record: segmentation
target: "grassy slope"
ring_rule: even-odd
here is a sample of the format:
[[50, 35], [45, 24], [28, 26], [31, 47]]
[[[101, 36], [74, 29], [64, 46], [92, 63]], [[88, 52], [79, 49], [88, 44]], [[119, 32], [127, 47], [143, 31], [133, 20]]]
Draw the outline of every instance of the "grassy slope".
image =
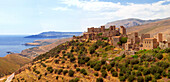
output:
[[22, 66], [27, 63], [31, 61], [30, 59], [23, 57], [17, 54], [11, 54], [9, 55], [8, 55], [4, 57], [0, 57], [0, 72], [2, 75], [5, 74], [9, 74], [14, 72]]
[[146, 33], [150, 33], [152, 37], [153, 35], [154, 37], [157, 33], [161, 32], [165, 33], [163, 32], [168, 33], [169, 30], [170, 32], [170, 19], [166, 20], [164, 20], [151, 23], [143, 25], [132, 27], [128, 28], [127, 31], [129, 33], [134, 32], [135, 31], [140, 33], [138, 34]]
[[[35, 59], [39, 61], [35, 61], [34, 63], [35, 64], [31, 66], [30, 69], [26, 69], [26, 70], [15, 76], [14, 82], [23, 81], [25, 80], [29, 82], [34, 81], [38, 81], [42, 82], [47, 81], [51, 82], [58, 81], [60, 82], [64, 81], [68, 82], [68, 81], [77, 77], [78, 78], [80, 78], [80, 81], [85, 82], [95, 82], [97, 78], [102, 77], [101, 71], [97, 71], [92, 68], [89, 66], [87, 66], [87, 61], [86, 64], [78, 64], [78, 54], [83, 55], [78, 52], [75, 51], [73, 52], [72, 53], [76, 59], [74, 62], [70, 62], [70, 58], [68, 58], [68, 54], [64, 56], [63, 56], [62, 52], [63, 50], [59, 53], [57, 54], [57, 48], [52, 49], [52, 50], [40, 57], [40, 56]], [[169, 55], [170, 53], [163, 53], [163, 58], [161, 59], [157, 59], [155, 55], [154, 57], [153, 54], [157, 54], [153, 51], [141, 51], [135, 56], [128, 55], [125, 57], [123, 57], [119, 55], [116, 55], [121, 51], [112, 51], [115, 49], [109, 45], [106, 46], [102, 48], [103, 47], [99, 47], [99, 48], [95, 50], [98, 54], [90, 54], [89, 51], [89, 47], [92, 46], [93, 42], [89, 42], [87, 43], [83, 43], [83, 46], [75, 46], [74, 44], [74, 49], [85, 47], [87, 50], [87, 52], [84, 52], [86, 57], [90, 57], [90, 61], [94, 62], [98, 61], [99, 62], [102, 60], [100, 59], [104, 59], [108, 62], [116, 61], [115, 62], [115, 66], [111, 67], [118, 73], [118, 77], [119, 75], [121, 66], [124, 66], [126, 62], [128, 65], [129, 66], [124, 69], [132, 69], [132, 71], [137, 72], [137, 70], [135, 70], [133, 66], [135, 66], [137, 65], [144, 68], [145, 69], [149, 69], [151, 65], [156, 65], [157, 62], [163, 61], [168, 63], [168, 65], [170, 60]], [[119, 82], [119, 78], [117, 77], [113, 77], [111, 71], [107, 71], [107, 69], [106, 68], [107, 73], [107, 77], [102, 79], [105, 81], [103, 82]], [[147, 57], [151, 57], [151, 59], [155, 58], [155, 61], [151, 60], [143, 59], [146, 61], [134, 65], [127, 63], [128, 60], [133, 61], [140, 60], [140, 58], [145, 54], [149, 56]], [[58, 71], [59, 69], [68, 70], [68, 71], [71, 69], [76, 72], [75, 73], [73, 77], [70, 77], [67, 72], [66, 76], [65, 74], [64, 76], [62, 71], [61, 74], [55, 73], [56, 68]], [[83, 75], [82, 73], [76, 71], [76, 69], [74, 66], [76, 64], [78, 65], [77, 68], [83, 69], [84, 67], [85, 71], [86, 69], [87, 75]], [[167, 76], [166, 77], [162, 77], [162, 79], [157, 80], [159, 81], [170, 81]], [[47, 71], [47, 67], [51, 67], [55, 70], [51, 72]], [[66, 52], [70, 53], [70, 51], [73, 46], [69, 46], [66, 50]], [[100, 75], [98, 76], [94, 76], [94, 73], [98, 73]], [[55, 60], [59, 60], [59, 63], [55, 63]], [[167, 68], [164, 70], [167, 74], [168, 73]], [[149, 66], [147, 66], [146, 67], [145, 62], [147, 62]], [[41, 73], [35, 73], [35, 71], [39, 71]], [[148, 75], [151, 75], [153, 79], [154, 77], [154, 75], [150, 74]], [[46, 65], [46, 67], [43, 66], [42, 63]], [[56, 76], [60, 77], [56, 80]], [[58, 57], [53, 57], [57, 55], [59, 55]], [[62, 63], [62, 61], [65, 61], [65, 63]], [[107, 63], [106, 66], [110, 64], [108, 63]], [[38, 78], [41, 76], [41, 77], [39, 80]], [[102, 68], [104, 65], [101, 66], [101, 67]], [[145, 77], [143, 74], [143, 78]], [[47, 73], [47, 75], [44, 74]], [[48, 56], [50, 55], [51, 57]]]

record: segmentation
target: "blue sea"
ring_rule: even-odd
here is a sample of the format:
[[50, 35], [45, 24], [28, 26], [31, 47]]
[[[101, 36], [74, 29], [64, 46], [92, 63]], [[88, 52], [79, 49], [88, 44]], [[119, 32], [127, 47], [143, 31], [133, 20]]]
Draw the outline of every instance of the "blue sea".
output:
[[[0, 35], [0, 57], [3, 57], [7, 55], [7, 52], [10, 52], [19, 53], [23, 50], [29, 48], [34, 47], [36, 46], [28, 46], [22, 45], [29, 42], [34, 42], [32, 41], [37, 40], [41, 38], [23, 38], [27, 35]], [[44, 38], [42, 39], [46, 39], [48, 38]]]

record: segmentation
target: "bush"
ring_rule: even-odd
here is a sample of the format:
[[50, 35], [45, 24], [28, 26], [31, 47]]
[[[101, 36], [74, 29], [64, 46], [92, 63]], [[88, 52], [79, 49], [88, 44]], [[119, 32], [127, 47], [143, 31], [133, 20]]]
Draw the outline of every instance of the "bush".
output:
[[53, 68], [52, 67], [48, 67], [47, 70], [50, 71], [51, 74], [53, 72]]
[[145, 82], [148, 82], [152, 80], [152, 77], [150, 75], [146, 75], [148, 76], [145, 76]]
[[152, 82], [157, 82], [157, 80], [156, 79], [152, 79]]
[[160, 53], [159, 53], [155, 56], [157, 56], [157, 58], [161, 60], [163, 57], [164, 56]]
[[59, 64], [59, 60], [57, 59], [53, 61], [57, 64]]
[[47, 66], [43, 63], [40, 64], [44, 67], [45, 67]]
[[162, 74], [162, 76], [166, 77], [167, 75], [165, 71], [163, 71]]
[[77, 64], [74, 64], [74, 68], [78, 67], [77, 66]]
[[167, 74], [169, 79], [170, 79], [170, 72], [167, 73], [169, 74]]
[[101, 62], [101, 63], [103, 66], [106, 62], [106, 60], [102, 59]]
[[74, 62], [75, 61], [75, 57], [71, 57], [70, 60], [70, 62]]
[[161, 75], [157, 73], [154, 74], [155, 79], [161, 79]]
[[116, 72], [112, 72], [112, 76], [115, 77], [119, 76], [118, 75], [118, 73]]
[[136, 74], [136, 76], [142, 76], [142, 73], [139, 71], [137, 71]]
[[101, 64], [97, 63], [99, 64], [97, 64], [94, 66], [94, 70], [99, 71], [101, 68]]
[[65, 76], [68, 72], [68, 70], [64, 70], [63, 73]]
[[107, 71], [110, 71], [112, 67], [111, 65], [107, 65]]
[[104, 77], [104, 79], [107, 75], [107, 73], [104, 69], [102, 72], [102, 77]]
[[119, 79], [121, 81], [125, 81], [126, 79], [126, 77], [124, 76], [120, 76]]
[[113, 60], [110, 64], [113, 68], [115, 64], [115, 63]]
[[144, 75], [146, 75], [150, 74], [150, 71], [148, 69], [144, 69], [143, 72]]
[[134, 79], [135, 81], [135, 76], [134, 75], [130, 75], [128, 79], [129, 82], [133, 82]]
[[87, 75], [87, 73], [85, 69], [81, 69], [80, 72], [80, 73], [84, 73], [82, 74]]
[[144, 82], [144, 78], [141, 76], [140, 75], [137, 79], [138, 82]]
[[130, 62], [132, 65], [140, 63], [139, 62], [139, 60], [137, 59], [132, 59]]
[[103, 78], [100, 77], [96, 79], [96, 82], [103, 82]]
[[77, 73], [79, 70], [80, 72], [80, 68], [76, 68]]
[[69, 70], [69, 72], [68, 72], [70, 77], [74, 76], [74, 71], [73, 70]]
[[63, 72], [63, 69], [59, 69], [58, 72], [58, 74], [62, 74], [60, 73]]
[[124, 74], [125, 73], [121, 72], [120, 71], [119, 76], [123, 76]]
[[58, 80], [58, 76], [56, 76], [57, 81]]
[[98, 76], [98, 73], [94, 73], [95, 76]]

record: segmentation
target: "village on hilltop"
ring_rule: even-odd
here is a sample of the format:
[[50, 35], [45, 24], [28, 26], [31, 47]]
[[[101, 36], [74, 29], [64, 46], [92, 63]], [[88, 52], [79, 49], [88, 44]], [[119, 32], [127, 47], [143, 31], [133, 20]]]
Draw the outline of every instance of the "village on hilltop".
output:
[[158, 33], [156, 38], [153, 38], [149, 35], [151, 34], [142, 34], [139, 36], [138, 32], [134, 32], [129, 34], [127, 34], [126, 29], [124, 26], [120, 26], [120, 28], [116, 28], [116, 26], [110, 26], [110, 27], [106, 29], [105, 26], [101, 26], [100, 28], [96, 28], [92, 27], [87, 29], [88, 31], [84, 33], [83, 32], [83, 36], [73, 36], [73, 39], [79, 39], [80, 41], [87, 40], [91, 40], [95, 41], [100, 40], [105, 40], [109, 43], [115, 47], [121, 48], [128, 51], [135, 51], [142, 50], [147, 49], [145, 50], [153, 49], [159, 47], [162, 49], [164, 49], [170, 47], [170, 37], [167, 37], [163, 39], [163, 35], [162, 33]]

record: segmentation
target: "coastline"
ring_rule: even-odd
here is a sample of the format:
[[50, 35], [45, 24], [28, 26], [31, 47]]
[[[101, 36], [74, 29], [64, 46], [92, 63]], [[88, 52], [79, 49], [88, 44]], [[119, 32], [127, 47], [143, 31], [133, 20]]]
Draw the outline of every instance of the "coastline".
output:
[[20, 54], [22, 56], [26, 57], [30, 59], [34, 59], [36, 57], [41, 54], [43, 54], [47, 52], [53, 48], [67, 41], [70, 41], [72, 39], [70, 38], [62, 38], [60, 39], [49, 39], [35, 40], [34, 42], [30, 43], [29, 47], [30, 46], [32, 46], [32, 44], [39, 44], [39, 46], [26, 49], [22, 50]]

